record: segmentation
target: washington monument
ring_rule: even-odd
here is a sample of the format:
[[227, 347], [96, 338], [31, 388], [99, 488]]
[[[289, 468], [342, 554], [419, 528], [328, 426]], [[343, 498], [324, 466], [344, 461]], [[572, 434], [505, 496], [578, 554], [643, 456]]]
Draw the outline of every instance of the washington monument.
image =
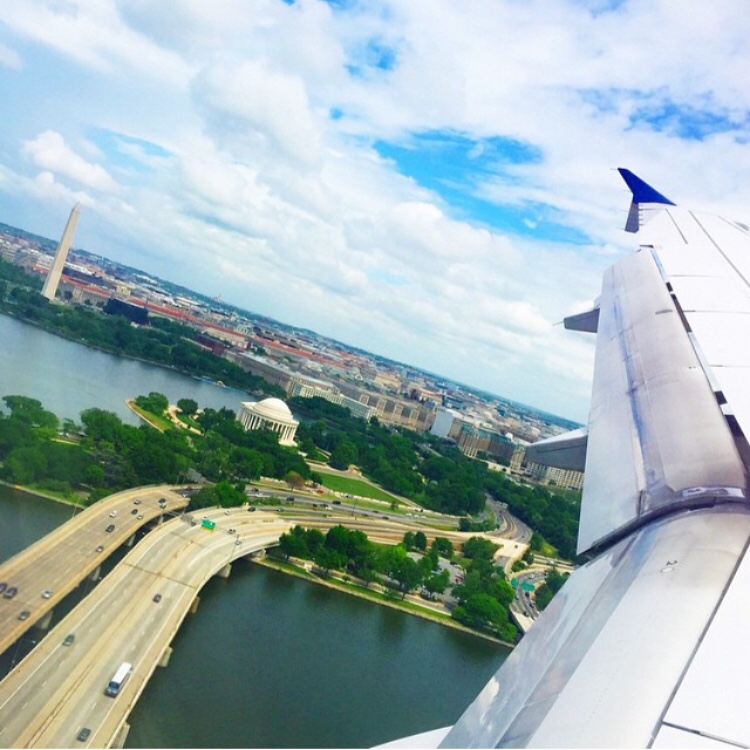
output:
[[76, 203], [72, 209], [60, 241], [56, 250], [52, 265], [45, 281], [41, 294], [49, 300], [53, 301], [56, 295], [57, 289], [66, 260], [70, 245], [76, 226], [80, 210], [80, 203]]

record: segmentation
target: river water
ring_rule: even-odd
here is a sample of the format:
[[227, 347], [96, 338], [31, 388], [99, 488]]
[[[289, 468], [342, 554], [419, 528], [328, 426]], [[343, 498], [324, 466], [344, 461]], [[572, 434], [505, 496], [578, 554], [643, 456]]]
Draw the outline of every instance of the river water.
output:
[[81, 410], [97, 407], [114, 412], [124, 421], [133, 424], [141, 423], [125, 404], [126, 399], [154, 391], [165, 394], [173, 404], [182, 397], [195, 399], [201, 407], [219, 408], [226, 406], [237, 411], [241, 401], [252, 399], [249, 395], [240, 391], [203, 382], [167, 369], [111, 355], [53, 335], [35, 327], [0, 314], [0, 397], [7, 395], [21, 395], [39, 399], [47, 409], [55, 413], [60, 419], [69, 418], [78, 421]]
[[[508, 651], [493, 644], [423, 620], [248, 563], [236, 563], [230, 579], [212, 579], [202, 591], [198, 613], [188, 616], [173, 644], [174, 652], [167, 669], [158, 669], [131, 715], [127, 747], [365, 747], [453, 723], [506, 657]], [[142, 392], [161, 391], [173, 401], [186, 396], [205, 406], [236, 408], [244, 394], [207, 384], [163, 369], [103, 354], [0, 315], [0, 395], [17, 394], [35, 397], [58, 416], [76, 419], [82, 409], [99, 405], [133, 421], [123, 401]], [[0, 560], [5, 560], [70, 517], [71, 508], [0, 487]]]

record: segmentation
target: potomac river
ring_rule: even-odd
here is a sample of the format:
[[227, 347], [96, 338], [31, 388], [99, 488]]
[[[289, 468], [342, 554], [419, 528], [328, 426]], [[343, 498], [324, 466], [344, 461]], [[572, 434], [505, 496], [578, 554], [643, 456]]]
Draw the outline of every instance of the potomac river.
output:
[[[203, 589], [198, 613], [188, 617], [173, 643], [174, 651], [168, 667], [157, 671], [130, 717], [131, 730], [125, 747], [369, 747], [402, 736], [452, 724], [506, 657], [509, 651], [490, 642], [249, 563], [237, 563], [229, 580], [215, 578]], [[17, 394], [38, 398], [48, 410], [77, 421], [81, 410], [96, 406], [116, 412], [124, 421], [137, 422], [124, 403], [127, 398], [157, 390], [173, 402], [182, 397], [194, 398], [201, 406], [238, 408], [244, 393], [207, 384], [166, 370], [93, 350], [0, 315], [0, 395]], [[71, 516], [70, 507], [0, 487], [0, 560], [5, 560]], [[4, 659], [20, 658], [29, 642], [7, 652]], [[40, 637], [32, 630], [26, 641]]]

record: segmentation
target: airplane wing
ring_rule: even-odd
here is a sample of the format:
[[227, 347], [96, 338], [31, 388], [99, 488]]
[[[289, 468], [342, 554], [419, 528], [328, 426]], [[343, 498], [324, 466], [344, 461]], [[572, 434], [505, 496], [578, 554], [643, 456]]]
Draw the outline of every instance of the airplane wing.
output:
[[750, 621], [750, 508], [748, 502], [750, 411], [750, 233], [745, 225], [680, 208], [628, 170], [619, 170], [633, 196], [625, 230], [637, 233], [640, 248], [606, 271], [598, 304], [588, 313], [567, 320], [566, 327], [597, 332], [592, 402], [587, 431], [537, 448], [533, 460], [586, 462], [578, 551], [592, 554], [592, 559], [573, 574], [515, 650], [441, 742], [441, 747], [750, 747], [750, 649], [745, 642]]

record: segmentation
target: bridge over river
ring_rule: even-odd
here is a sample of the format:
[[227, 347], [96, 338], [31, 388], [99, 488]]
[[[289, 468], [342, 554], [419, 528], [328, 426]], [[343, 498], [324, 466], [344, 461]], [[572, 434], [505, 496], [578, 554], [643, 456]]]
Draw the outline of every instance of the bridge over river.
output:
[[[197, 606], [199, 589], [216, 573], [228, 574], [231, 561], [277, 544], [280, 535], [291, 527], [274, 513], [214, 509], [193, 516], [186, 514], [162, 524], [137, 545], [87, 597], [49, 633], [35, 649], [0, 683], [0, 747], [21, 747], [122, 746], [127, 732], [126, 719], [156, 667], [168, 663], [171, 642], [186, 614]], [[116, 698], [104, 696], [104, 688], [122, 662], [133, 664], [132, 672]], [[91, 730], [85, 743], [75, 739], [84, 726]], [[203, 517], [216, 524], [212, 531], [203, 527]], [[136, 496], [131, 496], [126, 514], [128, 518]], [[109, 519], [107, 512], [98, 521]]]
[[[89, 575], [95, 573], [104, 560], [116, 549], [131, 540], [139, 528], [187, 505], [189, 500], [169, 486], [147, 486], [113, 494], [78, 513], [74, 509], [72, 518], [34, 544], [0, 565], [0, 585], [3, 589], [0, 601], [0, 654], [35, 624], [43, 625], [50, 615], [54, 606]], [[12, 598], [6, 598], [12, 589], [18, 590]]]

